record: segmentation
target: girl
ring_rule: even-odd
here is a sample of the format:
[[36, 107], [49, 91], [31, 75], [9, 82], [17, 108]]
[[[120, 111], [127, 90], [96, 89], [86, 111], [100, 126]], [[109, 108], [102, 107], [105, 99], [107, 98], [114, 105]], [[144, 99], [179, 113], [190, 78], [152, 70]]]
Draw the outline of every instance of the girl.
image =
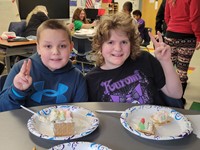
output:
[[140, 51], [140, 46], [139, 39], [135, 32], [135, 27], [132, 23], [132, 18], [128, 15], [124, 13], [118, 13], [112, 16], [106, 16], [101, 19], [95, 35], [93, 41], [93, 49], [96, 54], [96, 67], [90, 72], [86, 75], [86, 79], [88, 88], [89, 96], [89, 101], [108, 102], [122, 102], [142, 104], [155, 104], [164, 105], [164, 101], [161, 99], [158, 91], [160, 90], [168, 96], [174, 98], [180, 98], [182, 94], [182, 89], [180, 81], [171, 61], [171, 50], [169, 46], [163, 43], [161, 34], [159, 32], [159, 43], [155, 40], [152, 34], [150, 34], [152, 41], [155, 46], [155, 54], [156, 58], [149, 53], [145, 51]]

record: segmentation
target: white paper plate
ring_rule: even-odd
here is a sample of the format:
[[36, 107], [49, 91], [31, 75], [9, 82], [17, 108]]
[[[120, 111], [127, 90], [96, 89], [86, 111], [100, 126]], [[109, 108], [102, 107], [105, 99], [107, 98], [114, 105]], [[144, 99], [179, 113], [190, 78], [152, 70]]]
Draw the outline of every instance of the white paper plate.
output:
[[81, 32], [75, 32], [74, 35], [77, 36], [86, 37], [87, 35], [87, 33]]
[[37, 115], [33, 115], [28, 121], [27, 126], [30, 132], [35, 135], [42, 138], [52, 140], [65, 140], [76, 139], [87, 135], [91, 133], [97, 128], [99, 124], [99, 120], [92, 111], [89, 110], [81, 107], [70, 105], [58, 105], [60, 106], [55, 106], [43, 109], [37, 113], [43, 116], [48, 115], [49, 115], [52, 109], [61, 109], [68, 110], [72, 112], [73, 120], [75, 123], [75, 135], [69, 136], [55, 137], [51, 128], [46, 126], [46, 124], [39, 121]]
[[[129, 131], [134, 134], [147, 139], [160, 140], [171, 140], [183, 138], [188, 135], [193, 131], [191, 124], [191, 122], [182, 114], [178, 112], [177, 111], [167, 107], [158, 106], [150, 105], [141, 105], [139, 106], [135, 106], [128, 109], [124, 112], [121, 115], [120, 120], [123, 126]], [[142, 117], [147, 118], [149, 118], [158, 111], [160, 111], [163, 110], [169, 113], [169, 115], [173, 118], [171, 122], [163, 125], [161, 126], [156, 127], [156, 130], [155, 135], [151, 135], [145, 134], [134, 129], [134, 123], [137, 123]]]
[[93, 29], [81, 29], [77, 31], [73, 34], [76, 36], [85, 37], [83, 36], [88, 37], [93, 37], [95, 32], [95, 30]]
[[107, 147], [100, 144], [93, 143], [87, 142], [71, 142], [67, 143], [61, 144], [49, 149], [50, 150], [112, 150]]

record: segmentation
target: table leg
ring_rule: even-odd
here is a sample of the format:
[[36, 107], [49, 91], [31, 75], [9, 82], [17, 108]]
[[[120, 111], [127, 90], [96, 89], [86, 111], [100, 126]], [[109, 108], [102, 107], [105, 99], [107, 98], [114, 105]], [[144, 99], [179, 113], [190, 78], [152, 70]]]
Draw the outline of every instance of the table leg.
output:
[[7, 73], [9, 73], [10, 69], [11, 69], [10, 62], [10, 56], [5, 56], [5, 61]]

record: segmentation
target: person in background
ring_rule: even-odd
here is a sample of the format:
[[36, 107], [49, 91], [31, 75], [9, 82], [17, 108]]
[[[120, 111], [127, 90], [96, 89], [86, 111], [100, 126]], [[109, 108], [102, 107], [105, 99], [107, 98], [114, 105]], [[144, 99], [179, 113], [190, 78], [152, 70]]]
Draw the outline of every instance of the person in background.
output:
[[145, 21], [141, 18], [142, 16], [142, 14], [140, 10], [136, 10], [132, 12], [133, 16], [137, 21], [138, 25], [138, 29], [140, 33], [141, 38], [144, 40], [145, 36], [144, 38], [145, 34], [144, 32], [145, 28]]
[[42, 23], [47, 20], [49, 19], [48, 14], [48, 12], [45, 6], [41, 5], [38, 5], [27, 15], [26, 20], [26, 28], [23, 34], [21, 35], [24, 37], [32, 36], [36, 36], [36, 33], [37, 29], [41, 24]]
[[[171, 46], [172, 51], [171, 52], [171, 58], [173, 63], [176, 67], [177, 68], [177, 72], [181, 81], [183, 89], [183, 95], [187, 86], [188, 76], [187, 72], [188, 72], [189, 65], [195, 50], [200, 48], [200, 1], [198, 0], [166, 0], [165, 13], [165, 21], [167, 25], [167, 28], [165, 40], [166, 43]], [[185, 104], [186, 102], [185, 98], [182, 97], [182, 100]]]
[[96, 67], [88, 73], [86, 74], [86, 78], [88, 90], [89, 101], [106, 102], [120, 102], [125, 103], [150, 104], [165, 105], [163, 99], [160, 98], [158, 91], [161, 90], [167, 95], [174, 98], [180, 98], [182, 94], [181, 84], [178, 76], [172, 64], [170, 47], [163, 42], [161, 34], [159, 32], [159, 42], [157, 42], [152, 34], [150, 34], [151, 39], [155, 47], [155, 54], [156, 58], [146, 51], [141, 51], [140, 48], [139, 38], [135, 32], [135, 27], [132, 23], [133, 19], [128, 15], [122, 12], [112, 15], [114, 16], [104, 16], [100, 21], [96, 32], [94, 36], [92, 45], [96, 58]]
[[[123, 10], [122, 11], [130, 15], [131, 17], [131, 13], [133, 10], [132, 2], [128, 1], [126, 1], [123, 5]], [[133, 23], [137, 25], [137, 21], [134, 17], [133, 19]]]
[[72, 19], [72, 21], [74, 24], [74, 28], [75, 32], [77, 30], [83, 29], [87, 29], [92, 28], [96, 26], [96, 21], [92, 22], [94, 23], [89, 23], [86, 17], [86, 14], [83, 8], [77, 8], [74, 12]]
[[76, 102], [83, 102], [88, 100], [87, 92], [87, 88], [85, 79], [82, 73], [72, 65], [71, 61], [69, 61], [69, 57], [72, 49], [73, 49], [73, 44], [71, 34], [65, 22], [60, 20], [51, 20], [51, 19], [44, 22], [38, 27], [37, 32], [37, 52], [28, 59], [22, 61], [22, 60], [15, 64], [8, 75], [4, 85], [3, 89], [0, 94], [0, 112], [3, 111], [11, 110], [20, 108], [20, 105], [23, 105], [27, 107], [50, 104], [56, 104]]
[[[128, 1], [126, 1], [123, 5], [123, 10], [122, 11], [127, 14], [130, 15], [131, 18], [131, 13], [133, 9], [132, 2]], [[139, 34], [138, 28], [138, 24], [136, 19], [133, 17], [133, 23], [136, 27], [136, 33]]]
[[156, 23], [155, 27], [156, 35], [159, 30], [160, 34], [161, 32], [164, 37], [166, 30], [166, 27], [167, 29], [166, 24], [164, 20], [164, 16], [165, 6], [166, 0], [163, 0], [160, 6], [156, 16]]

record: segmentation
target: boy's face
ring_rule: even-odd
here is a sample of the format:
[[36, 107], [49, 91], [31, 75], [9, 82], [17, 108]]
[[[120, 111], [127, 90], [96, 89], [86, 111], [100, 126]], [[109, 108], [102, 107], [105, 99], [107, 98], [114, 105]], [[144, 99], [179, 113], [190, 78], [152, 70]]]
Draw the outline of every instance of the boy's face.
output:
[[141, 19], [140, 18], [140, 16], [138, 15], [133, 15], [133, 17], [137, 20]]
[[130, 54], [130, 41], [125, 33], [119, 30], [110, 30], [111, 36], [109, 40], [104, 42], [102, 46], [102, 54], [104, 58], [105, 63], [100, 67], [103, 69], [114, 69], [120, 67], [125, 61], [129, 56]]
[[70, 54], [73, 47], [73, 43], [70, 43], [70, 42], [66, 34], [67, 34], [64, 30], [60, 30], [44, 29], [40, 34], [40, 38], [38, 43], [37, 44], [37, 50], [40, 55], [41, 55], [41, 59], [44, 65], [50, 69], [52, 71], [59, 69], [63, 67], [68, 63]]

